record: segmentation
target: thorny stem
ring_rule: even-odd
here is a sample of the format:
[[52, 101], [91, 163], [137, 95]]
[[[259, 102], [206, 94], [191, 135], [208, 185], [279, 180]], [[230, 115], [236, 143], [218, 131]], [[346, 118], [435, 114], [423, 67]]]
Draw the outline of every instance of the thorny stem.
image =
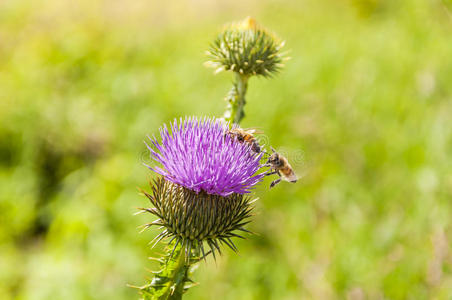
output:
[[[150, 283], [141, 287], [137, 287], [141, 290], [142, 300], [181, 300], [184, 292], [188, 289], [187, 283], [193, 282], [189, 279], [190, 267], [197, 261], [192, 259], [192, 253], [186, 253], [185, 247], [179, 244], [174, 246], [174, 252], [172, 252], [171, 247], [168, 247], [167, 253], [161, 261], [161, 270], [155, 273], [154, 277]], [[186, 257], [187, 254], [190, 257]]]
[[235, 76], [235, 80], [233, 86], [226, 99], [229, 103], [226, 111], [224, 115], [225, 119], [230, 122], [238, 125], [245, 115], [244, 111], [244, 107], [246, 103], [245, 94], [246, 96], [248, 81], [248, 76], [241, 74], [237, 72], [234, 72]]
[[190, 267], [190, 263], [186, 260], [185, 255], [185, 250], [181, 247], [178, 255], [176, 268], [174, 270], [173, 276], [171, 276], [172, 284], [170, 285], [174, 288], [173, 290], [169, 289], [163, 299], [167, 299], [176, 300], [182, 299], [182, 295], [184, 291], [184, 287], [186, 282], [187, 274]]

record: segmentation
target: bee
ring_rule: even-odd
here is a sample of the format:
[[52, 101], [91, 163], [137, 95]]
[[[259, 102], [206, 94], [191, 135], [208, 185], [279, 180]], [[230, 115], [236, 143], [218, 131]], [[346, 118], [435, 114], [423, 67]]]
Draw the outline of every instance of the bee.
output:
[[273, 153], [270, 155], [264, 167], [270, 167], [269, 171], [266, 175], [278, 174], [280, 178], [276, 179], [270, 184], [270, 188], [274, 187], [277, 184], [282, 180], [290, 182], [295, 183], [298, 179], [287, 159], [276, 151], [271, 145], [270, 147]]
[[261, 153], [261, 148], [254, 135], [253, 134], [257, 131], [253, 129], [251, 129], [234, 128], [226, 131], [226, 134], [228, 134], [232, 137], [234, 137], [241, 143], [249, 143], [251, 146], [251, 150], [257, 153]]

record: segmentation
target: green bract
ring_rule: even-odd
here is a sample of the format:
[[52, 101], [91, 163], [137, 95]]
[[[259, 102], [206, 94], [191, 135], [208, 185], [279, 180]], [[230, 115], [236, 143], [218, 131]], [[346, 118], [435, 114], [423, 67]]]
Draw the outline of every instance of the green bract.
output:
[[141, 209], [159, 217], [156, 221], [145, 225], [146, 228], [155, 225], [165, 228], [156, 238], [156, 243], [166, 237], [170, 237], [169, 245], [175, 241], [173, 250], [180, 244], [185, 251], [187, 260], [193, 250], [195, 255], [203, 257], [206, 255], [203, 244], [206, 243], [215, 257], [216, 250], [221, 254], [220, 245], [225, 244], [236, 252], [236, 248], [231, 239], [233, 237], [242, 237], [233, 231], [237, 230], [248, 232], [243, 226], [248, 223], [252, 208], [250, 198], [241, 194], [234, 193], [228, 196], [212, 195], [202, 191], [198, 193], [174, 183], [167, 181], [161, 177], [152, 183], [152, 194], [144, 192], [154, 207]]
[[209, 48], [208, 53], [210, 59], [206, 64], [211, 67], [215, 68], [217, 73], [226, 70], [231, 70], [245, 76], [259, 75], [267, 77], [277, 72], [282, 66], [283, 58], [280, 49], [284, 46], [284, 42], [279, 41], [276, 37], [264, 29], [259, 27], [253, 19], [249, 18], [240, 23], [236, 23], [226, 26]]

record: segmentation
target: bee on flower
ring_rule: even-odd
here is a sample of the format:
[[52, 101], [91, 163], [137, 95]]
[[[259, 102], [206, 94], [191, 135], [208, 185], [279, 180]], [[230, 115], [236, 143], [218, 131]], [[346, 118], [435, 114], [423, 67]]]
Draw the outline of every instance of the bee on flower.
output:
[[147, 166], [161, 176], [152, 183], [152, 193], [144, 192], [154, 207], [141, 209], [158, 217], [156, 221], [145, 225], [145, 227], [160, 226], [164, 229], [156, 238], [156, 243], [166, 237], [170, 238], [170, 242], [175, 241], [174, 250], [180, 243], [189, 255], [192, 250], [205, 256], [204, 242], [210, 249], [211, 253], [220, 252], [220, 245], [224, 244], [237, 251], [231, 237], [242, 237], [234, 231], [248, 232], [244, 227], [251, 215], [253, 199], [247, 195], [265, 176], [264, 172], [258, 173], [263, 166], [259, 163], [263, 154], [256, 152], [247, 144], [225, 133], [228, 129], [228, 124], [219, 119], [189, 117], [169, 124], [170, 129], [165, 125], [160, 130], [161, 141], [149, 137], [150, 143], [146, 143], [153, 160], [162, 166]]

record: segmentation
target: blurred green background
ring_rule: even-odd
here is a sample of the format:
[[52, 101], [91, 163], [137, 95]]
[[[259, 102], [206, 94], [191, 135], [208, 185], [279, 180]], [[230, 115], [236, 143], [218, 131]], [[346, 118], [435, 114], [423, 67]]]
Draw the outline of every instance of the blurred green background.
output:
[[133, 216], [137, 207], [148, 205], [146, 199], [138, 194], [137, 187], [148, 188], [147, 182], [154, 175], [141, 164], [149, 159], [143, 143], [146, 135], [157, 133], [160, 125], [182, 115], [222, 115], [226, 105], [223, 99], [231, 85], [231, 73], [215, 75], [203, 66], [206, 49], [224, 23], [251, 16], [286, 40], [291, 57], [282, 73], [272, 80], [251, 78], [243, 127], [260, 127], [274, 147], [285, 150], [301, 179], [297, 184], [282, 183], [269, 191], [270, 177], [255, 192], [261, 198], [256, 205], [256, 215], [249, 228], [259, 234], [238, 242], [239, 256], [228, 250], [217, 262], [201, 263], [194, 277], [201, 284], [189, 291], [187, 299], [452, 299], [452, 4], [449, 0], [401, 1], [379, 0], [225, 1], [190, 0], [180, 1], [68, 0], [30, 1], [8, 0], [0, 2], [0, 299], [138, 299], [137, 292], [125, 284], [142, 284], [156, 264], [146, 258], [162, 251], [161, 246], [152, 251], [147, 244], [157, 233], [155, 229], [139, 234], [137, 226], [150, 221], [147, 215]]

